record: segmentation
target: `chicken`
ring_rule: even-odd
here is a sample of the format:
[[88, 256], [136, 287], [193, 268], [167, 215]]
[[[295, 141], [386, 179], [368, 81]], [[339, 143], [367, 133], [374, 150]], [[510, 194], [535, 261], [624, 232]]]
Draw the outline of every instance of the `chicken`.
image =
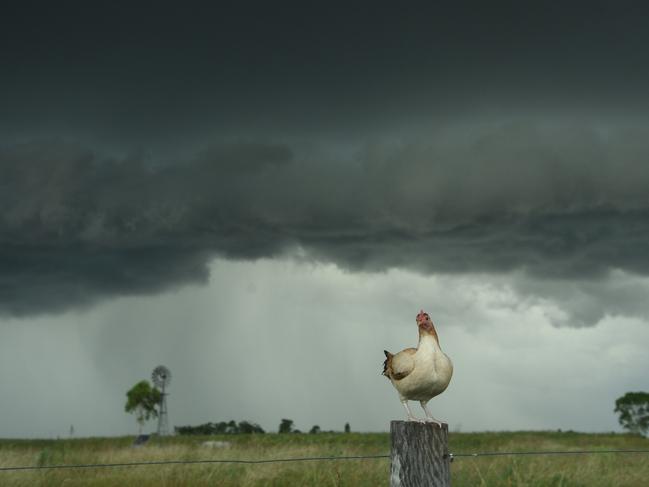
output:
[[[408, 421], [432, 422], [441, 427], [442, 422], [434, 418], [428, 409], [427, 404], [429, 400], [445, 391], [452, 377], [453, 367], [451, 360], [440, 348], [437, 332], [428, 314], [422, 310], [416, 317], [419, 333], [419, 342], [417, 348], [407, 348], [396, 354], [384, 351], [386, 358], [384, 364], [383, 375], [387, 376], [399, 394], [400, 399], [406, 410]], [[426, 419], [420, 420], [413, 415], [408, 405], [408, 400], [419, 401], [426, 415]]]

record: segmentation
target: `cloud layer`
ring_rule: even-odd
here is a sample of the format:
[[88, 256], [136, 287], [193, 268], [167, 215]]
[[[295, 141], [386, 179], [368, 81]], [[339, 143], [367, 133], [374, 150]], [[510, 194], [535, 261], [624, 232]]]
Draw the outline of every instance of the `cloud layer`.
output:
[[165, 165], [140, 155], [118, 158], [94, 152], [78, 144], [54, 140], [5, 145], [0, 150], [0, 170], [3, 175], [0, 197], [0, 308], [4, 313], [21, 314], [58, 310], [90, 304], [101, 298], [136, 293], [154, 293], [180, 284], [204, 282], [208, 274], [206, 264], [213, 255], [243, 260], [291, 254], [333, 263], [351, 270], [381, 271], [391, 268], [405, 268], [423, 273], [502, 272], [522, 271], [526, 275], [556, 280], [604, 278], [614, 269], [646, 275], [649, 271], [647, 255], [649, 199], [645, 190], [649, 182], [649, 171], [642, 156], [649, 152], [649, 135], [640, 129], [567, 124], [519, 123], [461, 126], [403, 139], [326, 151], [312, 145], [245, 141], [209, 144]]

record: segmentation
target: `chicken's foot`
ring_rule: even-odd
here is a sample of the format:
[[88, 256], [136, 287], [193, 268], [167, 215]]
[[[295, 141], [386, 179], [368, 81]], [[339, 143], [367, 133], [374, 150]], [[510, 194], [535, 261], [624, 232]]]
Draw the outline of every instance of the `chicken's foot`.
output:
[[424, 409], [426, 416], [425, 422], [431, 422], [437, 424], [441, 429], [442, 425], [443, 424], [447, 424], [433, 417], [431, 413], [427, 407], [427, 401], [420, 401], [421, 407]]

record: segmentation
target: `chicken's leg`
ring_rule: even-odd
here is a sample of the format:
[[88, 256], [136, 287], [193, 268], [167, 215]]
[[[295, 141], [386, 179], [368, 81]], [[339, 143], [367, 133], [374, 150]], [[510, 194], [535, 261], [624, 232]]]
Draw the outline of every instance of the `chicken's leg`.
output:
[[424, 410], [426, 415], [426, 422], [431, 422], [436, 424], [441, 428], [442, 424], [447, 424], [434, 418], [430, 412], [427, 407], [427, 402], [429, 401], [420, 401], [421, 406]]
[[407, 421], [424, 422], [426, 421], [417, 418], [413, 415], [406, 400], [402, 399], [401, 401], [407, 412]]

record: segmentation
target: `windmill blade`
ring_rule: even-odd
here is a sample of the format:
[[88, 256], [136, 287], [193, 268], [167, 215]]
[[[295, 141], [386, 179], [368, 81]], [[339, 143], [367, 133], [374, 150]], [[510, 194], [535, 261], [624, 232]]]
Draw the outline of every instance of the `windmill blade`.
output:
[[152, 380], [155, 385], [160, 388], [166, 387], [170, 382], [171, 378], [171, 374], [170, 370], [166, 367], [162, 365], [156, 367], [153, 371], [152, 376]]

